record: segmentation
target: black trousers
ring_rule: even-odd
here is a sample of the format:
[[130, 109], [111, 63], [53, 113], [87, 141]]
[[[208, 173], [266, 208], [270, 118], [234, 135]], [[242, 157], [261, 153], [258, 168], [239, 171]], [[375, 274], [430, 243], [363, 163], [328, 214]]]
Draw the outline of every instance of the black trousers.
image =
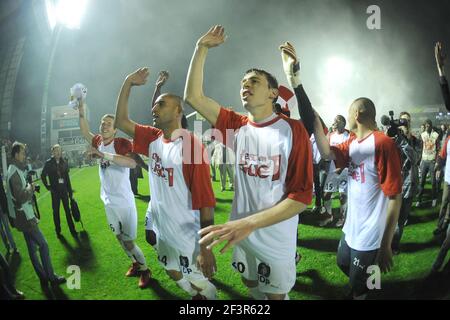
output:
[[51, 192], [52, 202], [53, 214], [53, 218], [56, 232], [59, 233], [61, 232], [60, 217], [60, 204], [62, 201], [64, 209], [68, 226], [71, 233], [75, 233], [76, 232], [70, 209], [69, 202], [68, 192], [64, 190], [57, 190]]
[[0, 254], [0, 299], [3, 300], [7, 300], [12, 298], [12, 294], [16, 292], [16, 288], [15, 288], [13, 280], [13, 276], [11, 274], [9, 266], [7, 262], [1, 253]]

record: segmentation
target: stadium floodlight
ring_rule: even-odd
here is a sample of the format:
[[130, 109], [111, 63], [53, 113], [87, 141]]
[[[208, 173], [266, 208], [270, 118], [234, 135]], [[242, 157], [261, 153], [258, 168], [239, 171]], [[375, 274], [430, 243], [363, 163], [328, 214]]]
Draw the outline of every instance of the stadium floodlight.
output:
[[60, 24], [70, 29], [79, 29], [81, 24], [81, 19], [85, 12], [87, 6], [88, 0], [46, 0], [47, 17], [51, 29], [53, 30], [56, 24]]

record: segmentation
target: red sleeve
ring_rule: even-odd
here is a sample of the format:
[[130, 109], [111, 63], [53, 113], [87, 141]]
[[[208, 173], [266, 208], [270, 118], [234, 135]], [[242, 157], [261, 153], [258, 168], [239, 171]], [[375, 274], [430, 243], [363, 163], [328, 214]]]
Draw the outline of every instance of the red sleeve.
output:
[[244, 126], [248, 123], [248, 117], [240, 115], [235, 112], [222, 107], [219, 114], [218, 118], [214, 127], [219, 130], [222, 136], [216, 137], [217, 141], [233, 149], [234, 135], [235, 131]]
[[98, 134], [96, 135], [92, 138], [92, 147], [97, 148], [99, 147], [102, 141], [102, 136]]
[[398, 195], [402, 192], [401, 161], [400, 153], [394, 141], [383, 133], [379, 132], [375, 132], [375, 160], [381, 189], [387, 197]]
[[132, 144], [128, 139], [122, 138], [115, 138], [114, 143], [114, 147], [117, 155], [126, 155], [132, 152]]
[[[211, 183], [210, 170], [207, 153], [203, 145], [194, 135], [190, 134], [190, 145], [186, 144], [186, 149], [183, 144], [183, 173], [186, 184], [191, 193], [192, 201], [192, 209], [197, 210], [208, 207], [209, 208], [213, 208], [217, 205]], [[188, 155], [184, 152], [187, 150], [191, 151]]]
[[336, 159], [334, 160], [336, 168], [344, 168], [348, 167], [350, 161], [349, 152], [349, 147], [351, 143], [355, 138], [354, 136], [350, 136], [350, 138], [344, 142], [338, 145], [334, 146], [330, 146], [331, 151], [333, 152]]
[[448, 137], [447, 137], [443, 146], [443, 147], [440, 152], [440, 155], [439, 155], [441, 159], [445, 160], [447, 157], [447, 147], [450, 137], [450, 136]]
[[135, 136], [133, 142], [133, 152], [141, 154], [148, 156], [149, 144], [159, 138], [162, 133], [161, 130], [154, 127], [136, 124], [135, 129]]
[[288, 198], [308, 205], [312, 202], [313, 182], [313, 175], [312, 152], [311, 144], [309, 141], [309, 135], [301, 122], [294, 120], [286, 119], [290, 125], [292, 132], [292, 148], [289, 157], [286, 178], [286, 191]]

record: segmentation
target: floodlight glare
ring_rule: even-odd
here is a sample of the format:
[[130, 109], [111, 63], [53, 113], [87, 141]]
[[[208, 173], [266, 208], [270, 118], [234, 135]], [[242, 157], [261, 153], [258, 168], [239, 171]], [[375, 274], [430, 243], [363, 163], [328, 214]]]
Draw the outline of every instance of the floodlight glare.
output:
[[58, 22], [59, 23], [70, 29], [79, 29], [80, 27], [82, 17], [86, 9], [88, 0], [46, 0], [46, 5], [48, 21], [52, 30]]
[[326, 75], [329, 80], [334, 83], [338, 82], [340, 83], [347, 82], [352, 74], [352, 64], [348, 61], [342, 58], [338, 57], [333, 57], [328, 60], [326, 67]]

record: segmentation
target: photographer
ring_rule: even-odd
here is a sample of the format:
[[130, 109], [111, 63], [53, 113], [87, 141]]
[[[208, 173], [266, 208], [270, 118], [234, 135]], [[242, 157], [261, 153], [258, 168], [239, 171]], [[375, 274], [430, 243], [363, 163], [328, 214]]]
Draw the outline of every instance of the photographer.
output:
[[[53, 285], [61, 284], [65, 282], [65, 278], [57, 275], [54, 273], [50, 257], [48, 244], [44, 236], [38, 226], [39, 220], [36, 218], [31, 201], [35, 189], [35, 185], [26, 182], [25, 171], [25, 145], [17, 142], [12, 145], [11, 154], [12, 160], [8, 168], [7, 179], [8, 189], [7, 193], [9, 206], [11, 209], [9, 212], [16, 228], [23, 233], [33, 267], [41, 282], [41, 286], [46, 287], [49, 281]], [[39, 254], [36, 253], [39, 249]]]
[[402, 189], [402, 202], [398, 221], [392, 243], [392, 250], [394, 254], [398, 254], [400, 242], [405, 224], [408, 219], [411, 209], [414, 196], [417, 190], [418, 180], [418, 161], [420, 149], [420, 142], [411, 132], [411, 115], [407, 112], [400, 112], [400, 120], [393, 120], [393, 113], [391, 113], [391, 119], [388, 124], [385, 117], [382, 118], [383, 125], [387, 125], [389, 128], [387, 134], [393, 138], [401, 152], [402, 162], [402, 178], [403, 182]]
[[[72, 198], [72, 189], [69, 174], [69, 167], [67, 162], [62, 157], [62, 151], [60, 145], [57, 144], [52, 147], [52, 158], [47, 160], [42, 171], [41, 178], [43, 183], [48, 190], [51, 191], [53, 216], [56, 234], [59, 236], [61, 235], [60, 216], [60, 204], [62, 200], [68, 226], [71, 234], [76, 238], [77, 234], [72, 217], [69, 205], [69, 198]], [[48, 184], [47, 177], [49, 177], [50, 185]]]

